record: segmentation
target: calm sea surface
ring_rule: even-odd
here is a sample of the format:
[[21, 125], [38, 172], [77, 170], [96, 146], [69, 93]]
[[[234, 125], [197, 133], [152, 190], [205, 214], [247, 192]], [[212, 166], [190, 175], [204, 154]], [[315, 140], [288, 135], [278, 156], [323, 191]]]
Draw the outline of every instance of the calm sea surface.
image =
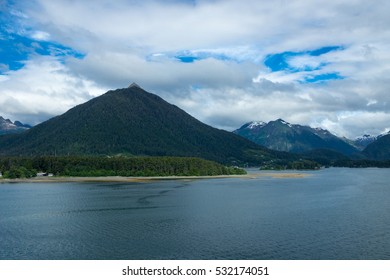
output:
[[242, 178], [157, 181], [144, 183], [0, 183], [0, 259], [390, 259], [390, 169], [354, 169], [333, 168], [305, 173], [310, 175], [304, 178], [279, 178], [263, 177], [254, 179]]

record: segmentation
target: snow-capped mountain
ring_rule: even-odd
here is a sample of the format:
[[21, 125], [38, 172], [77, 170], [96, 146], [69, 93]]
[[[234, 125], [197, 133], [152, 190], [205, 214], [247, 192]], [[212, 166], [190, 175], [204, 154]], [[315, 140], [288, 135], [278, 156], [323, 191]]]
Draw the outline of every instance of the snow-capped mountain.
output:
[[31, 126], [23, 124], [22, 123], [18, 121], [12, 122], [12, 121], [8, 119], [4, 119], [4, 118], [0, 116], [0, 135], [5, 134], [9, 134], [22, 132], [30, 128], [31, 128]]
[[362, 150], [365, 149], [368, 145], [374, 142], [380, 138], [382, 137], [390, 134], [390, 130], [389, 132], [381, 134], [376, 136], [366, 134], [362, 135], [364, 136], [358, 137], [354, 140], [353, 139], [353, 143], [358, 149]]
[[256, 143], [275, 150], [298, 153], [302, 153], [317, 149], [326, 149], [335, 151], [347, 155], [358, 153], [357, 149], [345, 141], [326, 130], [321, 128], [313, 128], [296, 124], [291, 124], [281, 119], [280, 119], [266, 123], [259, 121], [249, 122], [233, 132]]
[[358, 137], [354, 140], [353, 139], [353, 143], [358, 149], [362, 150], [370, 144], [378, 139], [379, 136], [374, 136], [366, 134], [364, 136]]

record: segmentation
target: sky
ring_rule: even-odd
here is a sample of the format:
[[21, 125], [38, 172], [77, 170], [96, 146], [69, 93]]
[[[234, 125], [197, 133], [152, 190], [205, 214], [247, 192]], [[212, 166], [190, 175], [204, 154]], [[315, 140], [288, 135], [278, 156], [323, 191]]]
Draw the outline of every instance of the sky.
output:
[[35, 125], [102, 94], [111, 89], [123, 88], [135, 82], [148, 91], [156, 94], [207, 124], [231, 131], [250, 121], [269, 121], [281, 118], [291, 123], [324, 128], [339, 136], [353, 138], [366, 134], [377, 135], [390, 129], [390, 1], [332, 0], [269, 1], [263, 0], [165, 0], [103, 0], [87, 1], [65, 0], [0, 0], [0, 116]]

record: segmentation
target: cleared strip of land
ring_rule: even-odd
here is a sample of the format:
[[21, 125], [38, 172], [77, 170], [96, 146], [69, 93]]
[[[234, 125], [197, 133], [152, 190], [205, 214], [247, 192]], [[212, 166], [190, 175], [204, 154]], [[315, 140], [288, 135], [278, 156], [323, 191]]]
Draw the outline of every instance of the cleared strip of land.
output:
[[234, 178], [253, 179], [261, 177], [284, 178], [303, 178], [309, 176], [309, 174], [299, 173], [266, 173], [258, 172], [260, 173], [241, 175], [227, 175], [205, 176], [164, 176], [142, 177], [133, 177], [113, 176], [91, 177], [67, 177], [55, 176], [51, 177], [47, 176], [41, 176], [32, 178], [24, 179], [1, 179], [0, 182], [29, 182], [33, 183], [58, 182], [144, 182], [160, 180], [186, 180], [209, 179]]

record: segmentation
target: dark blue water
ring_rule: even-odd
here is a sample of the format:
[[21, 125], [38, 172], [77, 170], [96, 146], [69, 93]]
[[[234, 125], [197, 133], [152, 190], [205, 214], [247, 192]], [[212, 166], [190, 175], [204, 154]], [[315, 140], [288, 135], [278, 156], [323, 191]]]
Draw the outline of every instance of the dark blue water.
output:
[[191, 180], [157, 181], [146, 183], [26, 183], [0, 183], [0, 259], [390, 259], [390, 185], [389, 181], [390, 169], [332, 169], [306, 173], [311, 175], [304, 178], [279, 178], [263, 177], [254, 179], [242, 178]]

